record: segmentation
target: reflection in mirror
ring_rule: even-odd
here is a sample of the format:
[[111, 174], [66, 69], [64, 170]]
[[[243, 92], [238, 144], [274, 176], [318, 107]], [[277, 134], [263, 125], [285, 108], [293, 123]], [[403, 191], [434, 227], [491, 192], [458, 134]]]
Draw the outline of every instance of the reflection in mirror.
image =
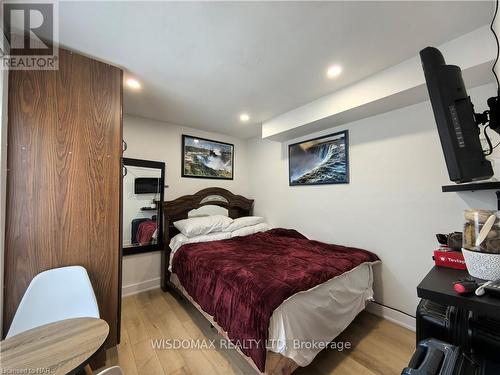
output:
[[219, 206], [213, 205], [206, 205], [196, 209], [194, 209], [188, 212], [188, 217], [195, 217], [206, 216], [219, 215], [228, 216], [228, 210], [225, 208]]
[[123, 179], [123, 249], [158, 245], [159, 241], [161, 206], [160, 202], [161, 198], [161, 192], [164, 187], [161, 169], [130, 165], [124, 163], [126, 170], [126, 174]]

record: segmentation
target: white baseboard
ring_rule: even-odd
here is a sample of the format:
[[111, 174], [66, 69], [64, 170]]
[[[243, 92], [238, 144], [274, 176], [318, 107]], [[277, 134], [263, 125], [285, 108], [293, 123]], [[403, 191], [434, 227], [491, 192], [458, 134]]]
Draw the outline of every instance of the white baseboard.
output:
[[142, 292], [149, 290], [155, 289], [160, 287], [160, 283], [161, 279], [160, 277], [136, 283], [122, 286], [122, 297], [133, 295]]
[[416, 331], [416, 319], [401, 312], [395, 310], [388, 307], [383, 306], [377, 303], [369, 302], [366, 308], [367, 311], [373, 314], [381, 317], [396, 324], [413, 331]]

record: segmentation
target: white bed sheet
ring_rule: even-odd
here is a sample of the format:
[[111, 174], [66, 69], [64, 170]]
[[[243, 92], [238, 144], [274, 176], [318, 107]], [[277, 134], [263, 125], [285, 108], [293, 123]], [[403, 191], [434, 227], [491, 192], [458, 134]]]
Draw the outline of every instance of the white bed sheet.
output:
[[341, 332], [345, 330], [358, 314], [365, 309], [367, 301], [373, 298], [373, 272], [371, 263], [364, 263], [354, 269], [306, 291], [297, 293], [286, 300], [273, 312], [269, 325], [270, 350], [292, 359], [300, 366], [304, 367], [311, 363], [315, 357], [323, 348], [317, 343], [327, 344], [336, 338]]
[[[373, 298], [373, 273], [372, 269], [373, 263], [364, 263], [354, 269], [306, 291], [300, 292], [288, 298], [274, 311], [270, 321], [269, 332], [269, 350], [273, 351], [293, 360], [300, 366], [307, 366], [321, 350], [321, 346], [313, 345], [319, 342], [327, 343], [335, 339], [341, 332], [345, 330], [354, 319], [366, 307], [366, 302]], [[172, 273], [170, 279], [172, 283], [178, 287], [180, 283], [176, 275]]]

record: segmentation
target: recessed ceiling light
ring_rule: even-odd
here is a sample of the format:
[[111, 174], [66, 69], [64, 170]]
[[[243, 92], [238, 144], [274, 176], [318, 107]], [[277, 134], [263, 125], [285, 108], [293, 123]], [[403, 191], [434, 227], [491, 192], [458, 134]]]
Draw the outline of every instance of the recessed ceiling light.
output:
[[240, 121], [245, 122], [249, 121], [250, 117], [247, 113], [242, 113], [240, 116]]
[[342, 67], [339, 65], [333, 65], [328, 68], [327, 73], [328, 78], [334, 78], [340, 75], [342, 71]]
[[130, 78], [126, 80], [126, 84], [131, 88], [137, 90], [141, 88], [141, 84], [137, 80], [133, 78]]

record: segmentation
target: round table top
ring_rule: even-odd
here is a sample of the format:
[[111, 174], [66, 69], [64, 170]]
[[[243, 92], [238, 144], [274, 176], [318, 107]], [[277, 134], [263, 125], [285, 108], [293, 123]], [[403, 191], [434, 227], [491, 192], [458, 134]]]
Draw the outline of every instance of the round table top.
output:
[[[53, 375], [66, 374], [84, 364], [103, 344], [109, 334], [109, 326], [104, 320], [96, 318], [74, 318], [60, 321], [37, 327], [6, 339], [0, 343], [1, 370], [5, 373], [16, 373], [21, 369], [27, 373], [48, 374]], [[11, 372], [11, 368], [17, 372]]]

